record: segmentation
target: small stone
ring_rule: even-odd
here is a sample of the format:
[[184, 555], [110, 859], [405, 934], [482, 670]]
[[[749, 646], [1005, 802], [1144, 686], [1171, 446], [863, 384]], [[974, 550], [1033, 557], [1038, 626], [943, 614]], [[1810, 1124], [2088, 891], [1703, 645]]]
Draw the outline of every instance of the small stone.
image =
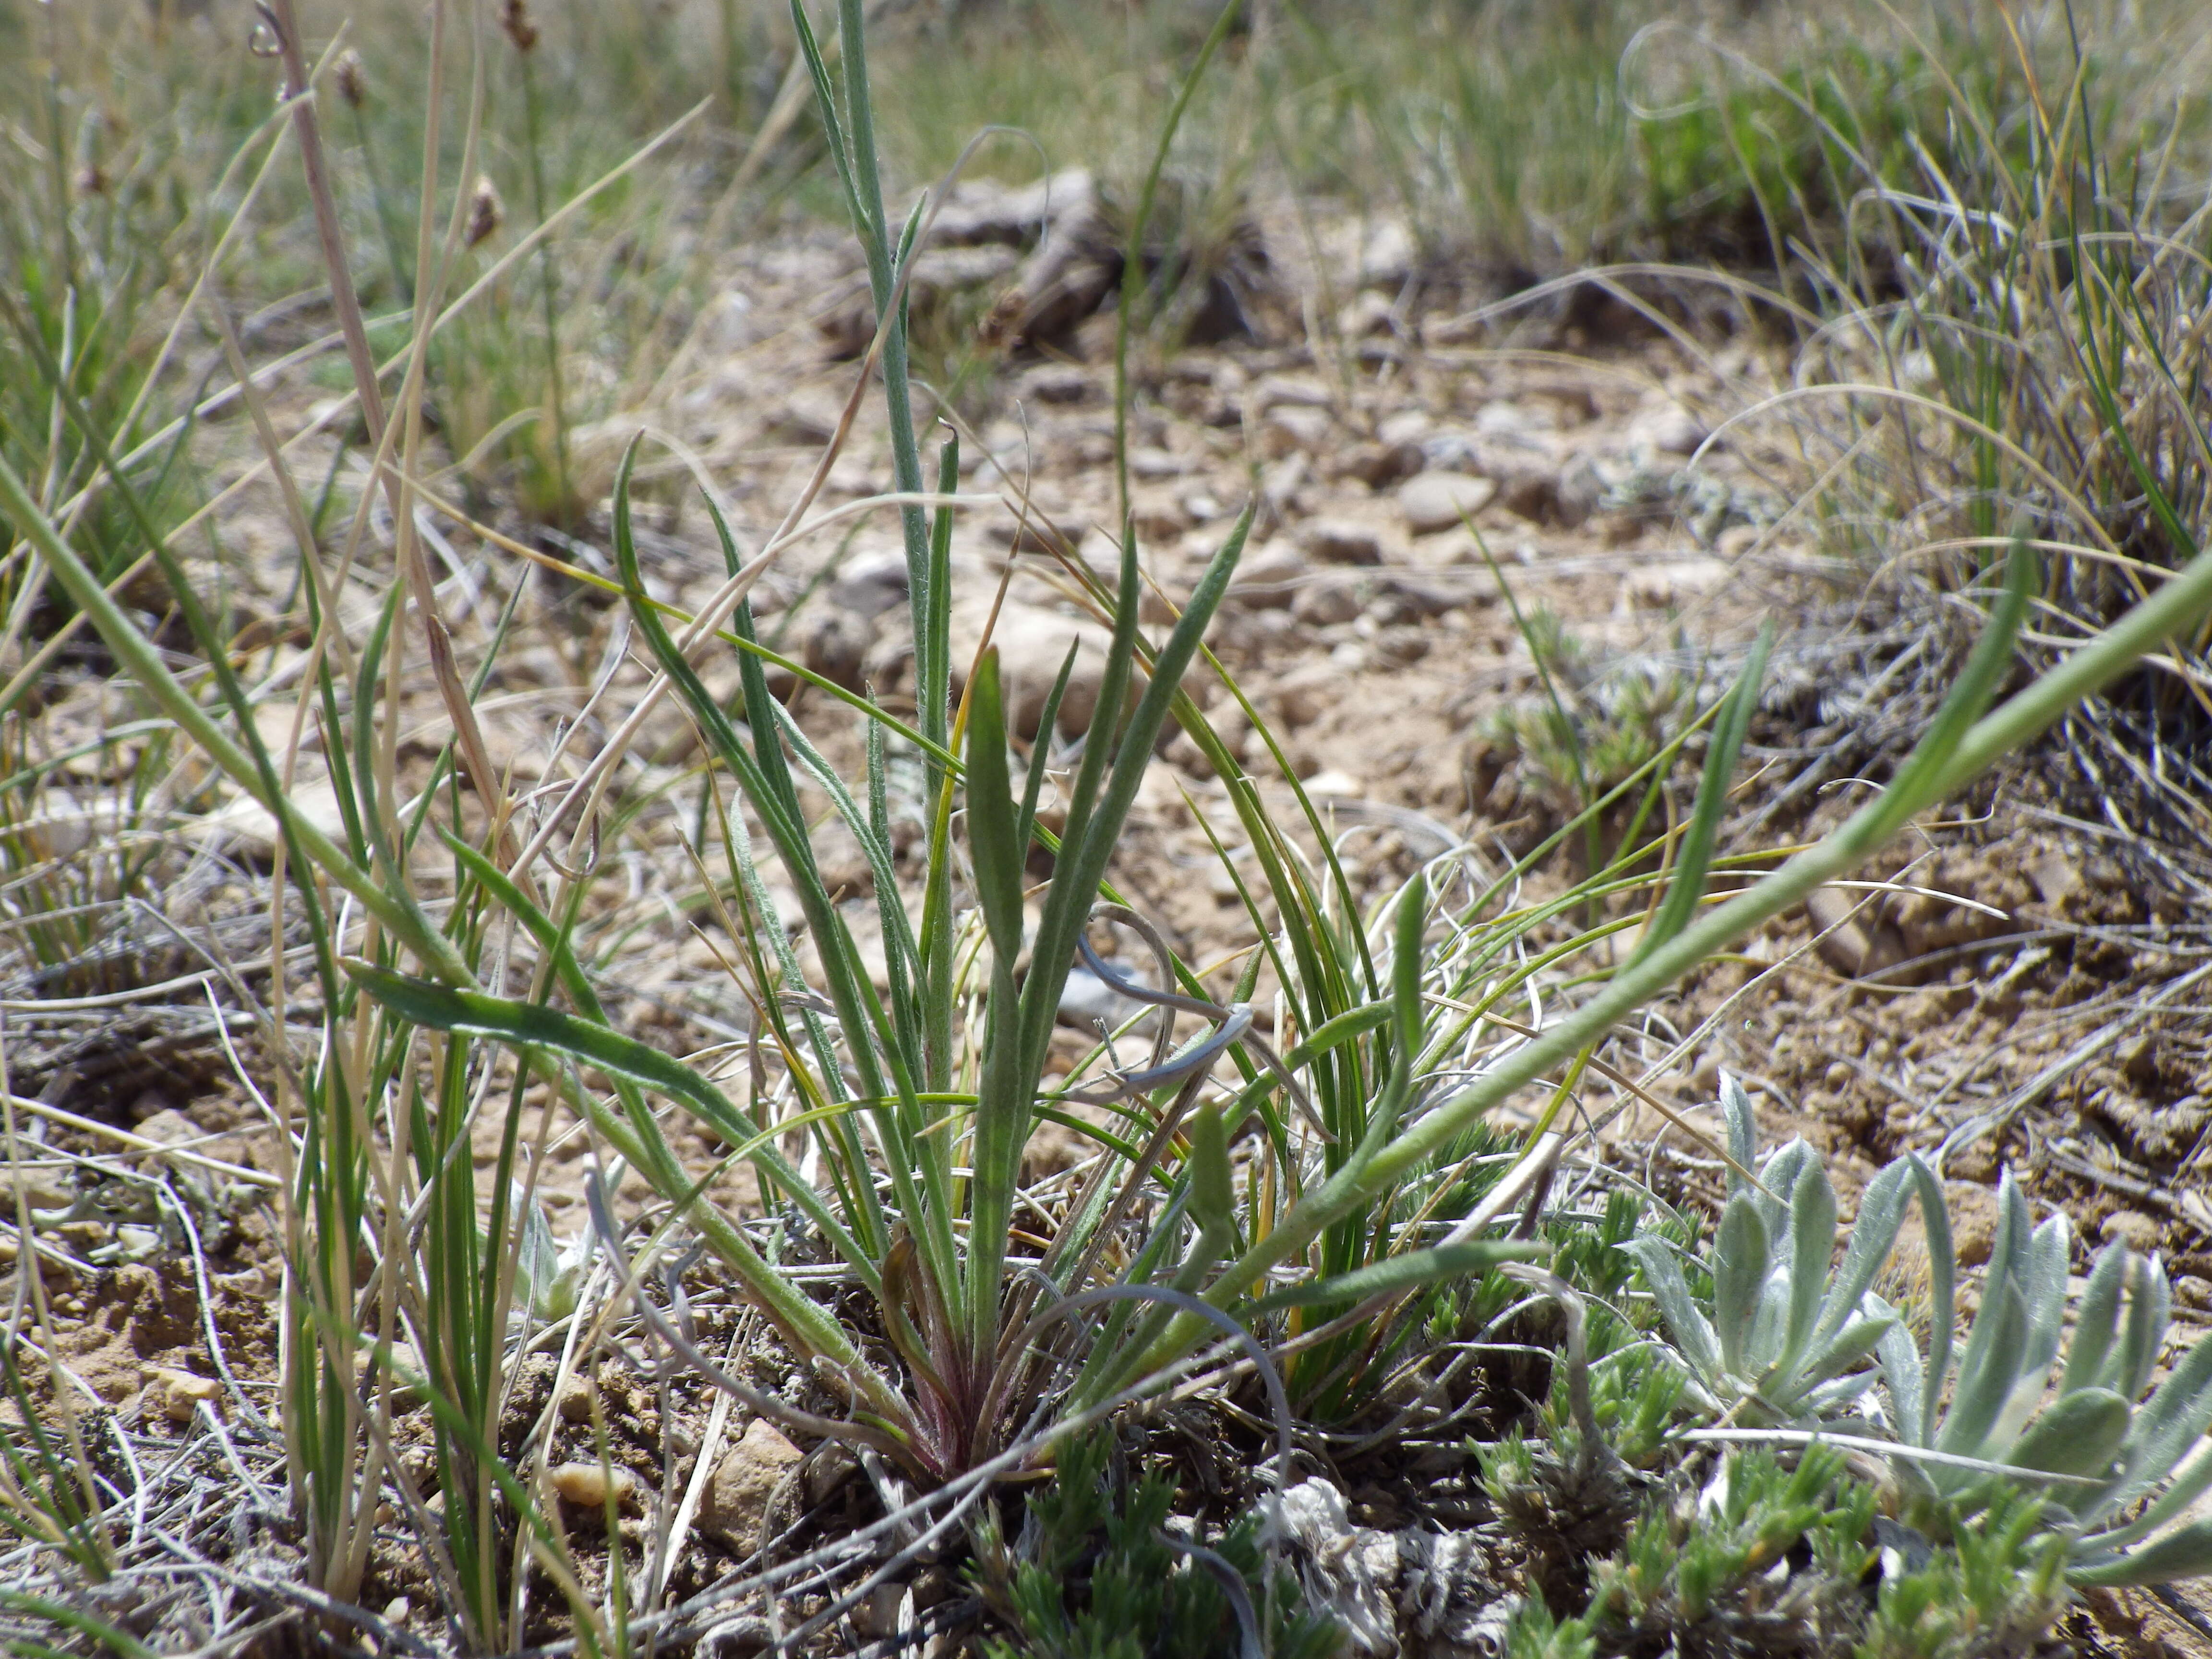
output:
[[1336, 322], [1340, 334], [1347, 340], [1360, 340], [1392, 332], [1397, 306], [1388, 295], [1368, 289], [1357, 295], [1339, 311]]
[[1316, 449], [1327, 441], [1334, 424], [1327, 409], [1301, 405], [1284, 405], [1269, 411], [1261, 429], [1261, 447], [1264, 453], [1275, 458]]
[[858, 612], [871, 618], [907, 603], [909, 591], [909, 571], [902, 548], [880, 548], [849, 556], [840, 567], [830, 594], [836, 608]]
[[[1097, 624], [1011, 599], [1000, 610], [991, 639], [998, 647], [1007, 723], [1013, 734], [1026, 740], [1037, 736], [1046, 702], [1071, 646], [1076, 647], [1076, 658], [1056, 716], [1059, 732], [1071, 738], [1087, 730], [1096, 712], [1112, 636]], [[975, 655], [988, 605], [957, 605], [952, 619], [953, 659], [962, 677]]]
[[[255, 860], [272, 859], [280, 838], [276, 816], [252, 797], [241, 795], [186, 828], [187, 837], [210, 852], [226, 852]], [[286, 795], [294, 813], [329, 837], [343, 839], [345, 822], [334, 787], [323, 777], [300, 781]]]
[[547, 1483], [563, 1503], [586, 1510], [604, 1510], [611, 1499], [618, 1506], [627, 1506], [635, 1502], [638, 1487], [637, 1479], [626, 1469], [595, 1463], [574, 1462], [554, 1466], [546, 1471]]
[[1317, 378], [1302, 375], [1269, 375], [1263, 377], [1251, 387], [1247, 398], [1248, 406], [1262, 414], [1291, 408], [1327, 410], [1334, 400], [1329, 387]]
[[556, 1408], [563, 1419], [571, 1424], [580, 1424], [588, 1420], [591, 1415], [593, 1390], [588, 1379], [580, 1376], [571, 1376], [558, 1397]]
[[162, 1407], [170, 1421], [179, 1425], [190, 1425], [203, 1401], [212, 1407], [221, 1393], [216, 1380], [173, 1370], [158, 1369], [155, 1375], [163, 1388]]
[[1419, 244], [1413, 233], [1403, 221], [1393, 218], [1378, 221], [1366, 236], [1359, 258], [1359, 279], [1363, 285], [1393, 287], [1403, 284], [1411, 275], [1419, 257]]
[[804, 1454], [767, 1419], [756, 1418], [716, 1468], [700, 1512], [701, 1524], [724, 1535], [740, 1554], [749, 1556], [759, 1547], [769, 1505], [785, 1477], [802, 1461]]
[[1595, 463], [1584, 456], [1570, 462], [1558, 473], [1548, 508], [1552, 521], [1565, 528], [1576, 528], [1587, 521], [1603, 503], [1607, 482]]
[[907, 1587], [898, 1583], [887, 1583], [875, 1587], [852, 1608], [849, 1616], [856, 1634], [871, 1642], [884, 1641], [899, 1634], [902, 1628], [901, 1614]]
[[[875, 635], [874, 622], [855, 611], [839, 607], [825, 607], [807, 614], [799, 655], [806, 668], [832, 683], [850, 689], [858, 689], [863, 664]], [[677, 763], [684, 755], [658, 757], [663, 764]]]
[[1401, 667], [1420, 660], [1430, 653], [1433, 642], [1427, 630], [1417, 625], [1396, 625], [1384, 628], [1371, 643], [1376, 659]]
[[1080, 364], [1048, 362], [1035, 366], [1022, 376], [1016, 387], [1016, 397], [1055, 405], [1075, 405], [1088, 400], [1097, 387], [1093, 372]]
[[1882, 974], [1905, 960], [1905, 946], [1896, 933], [1863, 895], [1825, 885], [1808, 896], [1803, 908], [1816, 934], [1815, 948], [1824, 962], [1844, 977], [1857, 979]]
[[2106, 1217], [2100, 1228], [2100, 1237], [2108, 1243], [2119, 1243], [2138, 1254], [2148, 1255], [2156, 1250], [2163, 1240], [2165, 1229], [2153, 1218], [2133, 1209], [2121, 1209]]
[[1425, 410], [1416, 407], [1395, 411], [1381, 418], [1376, 428], [1377, 440], [1387, 447], [1405, 444], [1419, 445], [1433, 430], [1434, 422]]
[[1376, 442], [1355, 444], [1341, 451], [1329, 465], [1331, 476], [1357, 479], [1374, 490], [1389, 488], [1419, 473], [1427, 463], [1419, 444], [1410, 441], [1389, 444]]
[[1546, 524], [1558, 522], [1562, 516], [1558, 478], [1547, 471], [1524, 471], [1505, 480], [1500, 497], [1503, 505], [1516, 516], [1533, 523]]
[[1322, 628], [1351, 622], [1358, 617], [1362, 608], [1356, 583], [1350, 578], [1332, 575], [1308, 586], [1299, 593], [1291, 608], [1298, 620], [1311, 627]]
[[1310, 557], [1322, 563], [1356, 566], [1375, 566], [1383, 562], [1381, 538], [1371, 527], [1357, 522], [1336, 519], [1316, 519], [1300, 526], [1297, 538], [1298, 544]]
[[2056, 908], [2084, 888], [2085, 882], [2075, 863], [2057, 849], [2045, 848], [2031, 859], [2025, 866], [2025, 872], [2045, 906]]
[[1709, 437], [1708, 428], [1680, 404], [1669, 402], [1641, 412], [1630, 422], [1625, 434], [1631, 446], [1646, 446], [1662, 453], [1686, 455], [1694, 453]]
[[1498, 485], [1490, 478], [1432, 471], [1414, 476], [1399, 488], [1399, 502], [1410, 530], [1417, 536], [1455, 527], [1488, 505], [1497, 494]]
[[1294, 730], [1312, 724], [1342, 696], [1342, 684], [1338, 676], [1316, 664], [1294, 670], [1275, 687], [1275, 702], [1282, 726]]

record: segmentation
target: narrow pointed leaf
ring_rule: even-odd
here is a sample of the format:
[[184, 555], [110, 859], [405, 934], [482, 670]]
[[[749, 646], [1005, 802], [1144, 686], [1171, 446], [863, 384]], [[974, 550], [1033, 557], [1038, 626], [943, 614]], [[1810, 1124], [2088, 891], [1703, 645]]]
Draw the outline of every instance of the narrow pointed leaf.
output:
[[2077, 1585], [2108, 1588], [2154, 1585], [2212, 1574], [2212, 1518], [2196, 1522], [2116, 1559], [2069, 1570], [2068, 1578]]
[[1807, 1352], [1826, 1296], [1836, 1229], [1836, 1206], [1833, 1190], [1824, 1169], [1815, 1164], [1800, 1176], [1792, 1193], [1790, 1215], [1792, 1240], [1790, 1293], [1781, 1365], [1785, 1371], [1795, 1369]]
[[2123, 1344], [2116, 1359], [2116, 1374], [2108, 1384], [2131, 1400], [2138, 1398], [2148, 1385], [2163, 1346], [2170, 1316], [2171, 1287], [2162, 1266], [2155, 1256], [2136, 1259]]
[[1698, 1308], [1671, 1247], [1663, 1240], [1651, 1234], [1640, 1234], [1620, 1246], [1635, 1260], [1675, 1343], [1701, 1379], [1715, 1379], [1723, 1369], [1723, 1358], [1712, 1325]]
[[1714, 1327], [1723, 1365], [1731, 1373], [1742, 1376], [1747, 1367], [1747, 1349], [1770, 1269], [1770, 1239], [1755, 1198], [1739, 1194], [1726, 1205], [1717, 1234], [1711, 1267], [1714, 1283]]
[[1705, 895], [1721, 820], [1727, 806], [1738, 760], [1757, 702], [1760, 684], [1775, 636], [1771, 622], [1761, 628], [1743, 672], [1728, 696], [1711, 732], [1705, 769], [1688, 825], [1681, 838], [1674, 875], [1660, 906], [1631, 959], [1631, 966], [1678, 934], [1689, 924]]
[[2115, 1242], [2099, 1255], [2076, 1310], [2075, 1323], [2060, 1386], [2062, 1395], [2105, 1384], [2117, 1358], [2113, 1345], [2120, 1327], [2120, 1298], [2133, 1258], [2124, 1244]]
[[2019, 1468], [2099, 1478], [2109, 1473], [2129, 1428], [2131, 1413], [2130, 1402], [2108, 1389], [2088, 1388], [2067, 1394], [2051, 1406], [2018, 1441], [2004, 1461]]
[[1023, 937], [1022, 895], [1024, 850], [1017, 844], [1017, 805], [1012, 796], [1007, 762], [998, 653], [995, 647], [983, 653], [970, 684], [966, 750], [968, 819], [978, 896], [994, 951], [1010, 972], [1020, 952]]
[[1817, 1354], [1859, 1311], [1862, 1301], [1891, 1252], [1901, 1225], [1911, 1176], [1908, 1166], [1895, 1160], [1882, 1170], [1864, 1190], [1847, 1243], [1844, 1261], [1837, 1272], [1809, 1346]]
[[1447, 1279], [1481, 1274], [1505, 1262], [1538, 1261], [1551, 1255], [1551, 1246], [1536, 1243], [1506, 1240], [1477, 1240], [1397, 1255], [1362, 1268], [1273, 1292], [1252, 1304], [1255, 1316], [1286, 1308], [1326, 1304], [1363, 1301], [1370, 1297], [1416, 1290]]

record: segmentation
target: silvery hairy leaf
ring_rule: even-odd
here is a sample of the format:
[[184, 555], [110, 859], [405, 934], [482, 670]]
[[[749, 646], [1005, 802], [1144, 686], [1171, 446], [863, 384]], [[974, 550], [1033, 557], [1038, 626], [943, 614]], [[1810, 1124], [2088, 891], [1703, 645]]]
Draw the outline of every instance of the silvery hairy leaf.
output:
[[1711, 1267], [1714, 1285], [1713, 1322], [1723, 1367], [1733, 1375], [1745, 1376], [1753, 1358], [1751, 1340], [1771, 1267], [1771, 1240], [1759, 1203], [1748, 1193], [1732, 1197], [1724, 1209], [1714, 1243]]
[[1698, 1306], [1668, 1243], [1647, 1232], [1633, 1237], [1620, 1247], [1636, 1260], [1669, 1332], [1687, 1363], [1700, 1381], [1709, 1383], [1719, 1376], [1723, 1369], [1722, 1352], [1713, 1328]]

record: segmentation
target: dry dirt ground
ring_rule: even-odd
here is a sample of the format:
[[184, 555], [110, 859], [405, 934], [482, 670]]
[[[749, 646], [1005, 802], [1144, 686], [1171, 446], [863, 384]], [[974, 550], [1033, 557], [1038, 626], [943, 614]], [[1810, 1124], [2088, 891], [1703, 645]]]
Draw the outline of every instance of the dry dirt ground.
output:
[[[1542, 695], [1523, 622], [1547, 612], [1578, 641], [1591, 707], [1623, 670], [1723, 684], [1761, 614], [1781, 608], [1785, 639], [1741, 818], [1747, 847], [1806, 836], [1852, 802], [1845, 778], [1765, 811], [1852, 714], [1817, 684], [1835, 592], [1815, 585], [1809, 555], [1768, 533], [1787, 505], [1782, 482], [1707, 436], [1764, 373], [1771, 342], [1708, 330], [1693, 348], [1603, 304], [1535, 310], [1504, 334], [1455, 326], [1390, 236], [1346, 227], [1309, 243], [1274, 237], [1273, 286], [1247, 335], [1136, 360], [1130, 502], [1148, 580], [1170, 599], [1185, 591], [1249, 501], [1257, 519], [1212, 646], [1338, 832], [1354, 884], [1378, 895], [1419, 860], [1465, 842], [1495, 867], [1558, 824], [1559, 787], [1501, 738], [1498, 715]], [[2206, 1194], [2205, 920], [2185, 854], [2159, 865], [2028, 769], [1932, 824], [1831, 913], [1786, 919], [1656, 1014], [1649, 1051], [1709, 1021], [1708, 1034], [1650, 1085], [1686, 1109], [1711, 1101], [1723, 1066], [1753, 1085], [1776, 1133], [1802, 1133], [1858, 1172], [1906, 1147], [1942, 1148], [1968, 1262], [1985, 1252], [1997, 1170], [2009, 1161], [2042, 1202], [2068, 1206], [2083, 1233], [2166, 1252], [2184, 1322], [2212, 1319], [2212, 1203]], [[266, 991], [268, 825], [183, 769], [163, 781], [179, 819], [128, 831], [162, 873], [158, 903], [106, 904], [96, 947], [64, 972], [40, 968], [19, 924], [5, 993], [10, 1086], [42, 1107], [19, 1123], [24, 1198], [42, 1218], [61, 1358], [130, 1430], [182, 1438], [234, 1382], [265, 1406], [274, 1352], [270, 1170], [250, 1030], [233, 988]], [[649, 581], [679, 605], [718, 586], [723, 563], [692, 480], [710, 479], [746, 547], [766, 539], [817, 464], [852, 387], [859, 270], [838, 237], [796, 228], [736, 262], [682, 374], [651, 417], [639, 536]], [[969, 645], [1012, 559], [998, 630], [1031, 739], [1063, 744], [1080, 731], [1036, 733], [1036, 706], [1069, 639], [1098, 640], [1052, 552], [1103, 565], [1115, 538], [1111, 336], [1091, 320], [1006, 362], [986, 390], [963, 392], [962, 489], [1009, 504], [963, 515], [955, 635]], [[618, 608], [488, 542], [459, 516], [429, 514], [449, 618], [467, 656], [520, 584], [513, 635], [477, 706], [495, 758], [522, 797], [573, 775], [643, 678]], [[619, 1017], [674, 1049], [731, 1042], [747, 1020], [684, 854], [696, 736], [672, 708], [635, 745], [627, 785], [665, 794], [608, 854], [624, 872], [594, 916]], [[765, 635], [823, 675], [901, 700], [905, 592], [896, 520], [880, 511], [801, 546], [756, 595]], [[1157, 761], [1112, 879], [1223, 987], [1256, 935], [1207, 837], [1239, 838], [1218, 780], [1182, 738]], [[113, 796], [146, 752], [128, 740], [64, 765], [46, 850], [86, 870], [116, 851]], [[221, 529], [245, 611], [283, 617], [295, 566], [277, 498], [261, 483], [233, 499]], [[34, 740], [54, 752], [138, 715], [89, 654], [55, 676]], [[622, 1449], [641, 1480], [688, 1479], [703, 1401], [640, 1395]], [[605, 518], [556, 538], [501, 517], [496, 492], [454, 480], [449, 498], [491, 526], [586, 568], [607, 569]], [[888, 449], [872, 398], [821, 497], [831, 507], [890, 488]], [[557, 1232], [580, 1227], [584, 1139], [555, 1124], [542, 1186]], [[552, 1462], [586, 1454], [589, 1425], [546, 1409], [552, 1374], [528, 1369], [514, 1421], [550, 1425]], [[297, 631], [271, 624], [244, 659], [281, 730]], [[447, 732], [433, 688], [415, 677], [402, 758], [419, 778]], [[2138, 1652], [2196, 1642], [2174, 1620], [2135, 1601], [2103, 1608], [2103, 1639], [2148, 1618]], [[1254, 774], [1272, 775], [1266, 747], [1213, 682], [1194, 687]], [[252, 461], [251, 431], [236, 417], [210, 426], [202, 454], [218, 484]], [[803, 719], [835, 759], [859, 754], [848, 711], [801, 690]], [[636, 420], [576, 434], [578, 463], [605, 473]], [[307, 420], [326, 393], [306, 378], [273, 391], [279, 426]], [[707, 1582], [729, 1556], [726, 1539], [679, 1566], [675, 1588]], [[705, 1334], [733, 1341], [741, 1322], [704, 1294]], [[314, 811], [331, 800], [311, 750], [299, 795]], [[858, 861], [847, 899], [859, 932], [874, 923]], [[1622, 1139], [1656, 1158], [1661, 1125], [1627, 1120]], [[349, 593], [359, 624], [381, 595], [366, 578]], [[319, 477], [331, 452], [310, 440], [297, 471]], [[157, 1170], [185, 1202], [149, 1199]]]

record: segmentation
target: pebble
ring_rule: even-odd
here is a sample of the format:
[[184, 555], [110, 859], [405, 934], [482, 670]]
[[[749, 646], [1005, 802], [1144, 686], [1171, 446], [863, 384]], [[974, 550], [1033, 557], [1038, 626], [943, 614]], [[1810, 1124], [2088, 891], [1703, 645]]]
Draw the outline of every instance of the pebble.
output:
[[574, 1462], [551, 1467], [546, 1473], [547, 1482], [563, 1503], [588, 1510], [604, 1510], [611, 1498], [619, 1507], [634, 1500], [638, 1487], [637, 1479], [626, 1469], [594, 1463]]
[[1323, 518], [1310, 520], [1299, 527], [1297, 538], [1299, 546], [1310, 558], [1323, 563], [1352, 566], [1374, 566], [1382, 562], [1382, 540], [1372, 527], [1352, 520]]
[[758, 1547], [769, 1504], [780, 1484], [805, 1455], [791, 1441], [765, 1419], [756, 1418], [716, 1468], [700, 1510], [701, 1523], [710, 1530], [723, 1534], [740, 1553], [749, 1555]]
[[1632, 447], [1646, 447], [1666, 454], [1687, 455], [1696, 451], [1709, 435], [1709, 429], [1680, 404], [1669, 402], [1643, 410], [1630, 422], [1623, 435]]
[[[1027, 740], [1037, 735], [1046, 700], [1072, 643], [1079, 647], [1058, 713], [1057, 726], [1063, 736], [1074, 737], [1087, 730], [1097, 707], [1111, 636], [1097, 624], [1011, 599], [1002, 607], [991, 637], [1000, 651], [1001, 678], [1007, 723], [1013, 734]], [[952, 621], [952, 658], [962, 675], [975, 653], [987, 606], [956, 606]]]
[[1418, 536], [1455, 527], [1487, 506], [1498, 492], [1496, 482], [1486, 477], [1431, 471], [1414, 476], [1399, 487], [1398, 500], [1409, 529]]
[[1360, 614], [1362, 607], [1355, 581], [1346, 577], [1332, 575], [1314, 583], [1300, 592], [1292, 607], [1298, 620], [1312, 627], [1325, 627], [1352, 622]]
[[1877, 906], [1864, 893], [1824, 886], [1808, 896], [1803, 908], [1816, 933], [1815, 949], [1824, 962], [1844, 977], [1855, 979], [1879, 974], [1905, 961], [1905, 947], [1895, 929], [1879, 915]]

